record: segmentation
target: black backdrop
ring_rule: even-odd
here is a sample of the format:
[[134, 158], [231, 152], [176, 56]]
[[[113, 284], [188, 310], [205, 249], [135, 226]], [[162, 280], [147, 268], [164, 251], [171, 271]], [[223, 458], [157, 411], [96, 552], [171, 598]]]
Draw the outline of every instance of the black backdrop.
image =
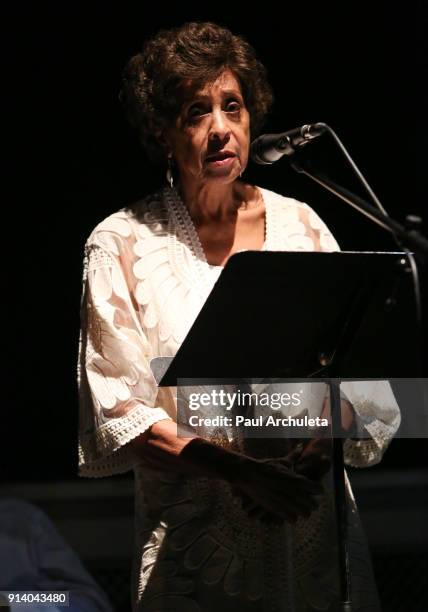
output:
[[[74, 478], [76, 473], [77, 402], [75, 380], [82, 247], [93, 226], [107, 215], [158, 186], [164, 177], [149, 165], [122, 114], [117, 97], [122, 67], [129, 56], [138, 51], [144, 38], [158, 29], [195, 19], [214, 20], [249, 38], [266, 67], [277, 99], [265, 131], [283, 131], [311, 121], [326, 121], [339, 133], [390, 213], [402, 221], [408, 213], [424, 214], [427, 117], [427, 50], [423, 39], [428, 28], [427, 9], [423, 2], [396, 3], [278, 3], [278, 9], [265, 3], [207, 3], [204, 8], [143, 2], [55, 2], [6, 4], [2, 10], [6, 27], [3, 70], [6, 168], [12, 186], [3, 205], [3, 258], [8, 279], [4, 299], [7, 311], [4, 325], [6, 334], [3, 396], [1, 474], [6, 480]], [[247, 179], [310, 203], [332, 229], [343, 249], [394, 249], [390, 237], [342, 203], [294, 173], [284, 161], [270, 168], [248, 168]], [[421, 443], [395, 441], [383, 465], [416, 465]], [[334, 148], [325, 143], [318, 146], [319, 162], [336, 178], [352, 182]]]

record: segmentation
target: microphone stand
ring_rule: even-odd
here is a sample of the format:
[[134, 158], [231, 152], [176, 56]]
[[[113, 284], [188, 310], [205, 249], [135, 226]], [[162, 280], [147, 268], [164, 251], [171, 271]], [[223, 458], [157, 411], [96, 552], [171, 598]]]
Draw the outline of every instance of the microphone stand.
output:
[[[336, 183], [322, 173], [315, 173], [306, 166], [304, 167], [301, 160], [297, 160], [293, 157], [291, 163], [294, 170], [305, 175], [358, 210], [361, 213], [392, 234], [400, 245], [405, 245], [412, 249], [423, 262], [428, 255], [428, 239], [418, 231], [419, 219], [412, 216], [408, 219], [410, 227], [401, 224], [388, 215], [385, 214], [362, 198], [344, 187]], [[294, 156], [299, 155], [297, 151]]]
[[[336, 183], [324, 174], [320, 172], [315, 173], [301, 158], [300, 151], [296, 149], [291, 158], [291, 167], [297, 172], [303, 174], [335, 195], [356, 209], [384, 229], [392, 234], [396, 243], [406, 254], [412, 275], [415, 300], [417, 325], [420, 331], [420, 339], [423, 335], [422, 303], [418, 269], [415, 258], [422, 264], [428, 263], [428, 240], [418, 229], [422, 223], [421, 218], [414, 215], [407, 215], [405, 226], [389, 216], [368, 185], [338, 137], [330, 127], [326, 126], [345, 153], [355, 171], [376, 202], [377, 208], [356, 194], [344, 187]], [[421, 342], [417, 351], [420, 375], [423, 371], [423, 348]], [[403, 265], [407, 264], [404, 259]], [[412, 252], [407, 247], [412, 248]]]
[[[418, 228], [421, 223], [421, 218], [409, 215], [406, 220], [408, 225], [404, 226], [389, 216], [370, 187], [343, 144], [335, 132], [327, 125], [323, 123], [317, 123], [314, 127], [331, 135], [337, 144], [362, 184], [375, 202], [376, 207], [344, 187], [338, 184], [322, 173], [314, 173], [303, 160], [298, 147], [289, 157], [293, 169], [299, 173], [303, 174], [355, 208], [361, 213], [392, 234], [397, 244], [406, 251], [413, 277], [418, 323], [422, 332], [422, 312], [418, 274], [416, 263], [412, 253], [408, 249], [412, 249], [422, 264], [428, 260], [428, 239], [419, 232]], [[341, 430], [341, 421], [340, 380], [330, 380], [330, 405], [333, 429], [333, 478], [337, 494], [336, 507], [338, 538], [339, 575], [340, 583], [340, 612], [352, 612], [351, 581], [347, 532], [348, 526], [343, 447], [343, 439], [335, 437], [334, 433]], [[421, 348], [418, 355], [422, 355]]]

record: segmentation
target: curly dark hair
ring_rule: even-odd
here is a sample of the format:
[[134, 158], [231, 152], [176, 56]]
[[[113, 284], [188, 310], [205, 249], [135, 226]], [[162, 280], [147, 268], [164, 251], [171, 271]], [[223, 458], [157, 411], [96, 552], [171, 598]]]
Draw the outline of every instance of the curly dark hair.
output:
[[246, 106], [249, 112], [252, 138], [260, 131], [273, 101], [273, 94], [268, 82], [265, 68], [257, 58], [254, 50], [247, 41], [225, 28], [210, 22], [191, 22], [169, 30], [160, 30], [156, 35], [146, 42], [141, 52], [130, 59], [124, 69], [120, 98], [130, 122], [139, 132], [142, 144], [151, 159], [157, 162], [165, 160], [165, 151], [158, 137], [166, 127], [174, 121], [180, 112], [184, 97], [183, 86], [190, 83], [197, 88], [215, 80], [226, 69], [230, 69], [239, 81]]

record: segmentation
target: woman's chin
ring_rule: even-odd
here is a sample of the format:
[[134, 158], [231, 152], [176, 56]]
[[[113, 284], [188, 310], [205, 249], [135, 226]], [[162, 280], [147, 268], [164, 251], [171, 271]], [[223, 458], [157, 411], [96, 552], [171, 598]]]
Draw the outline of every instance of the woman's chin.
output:
[[232, 182], [239, 177], [239, 171], [233, 168], [221, 167], [216, 167], [212, 168], [205, 168], [204, 176], [206, 180], [217, 182], [223, 182], [228, 183]]

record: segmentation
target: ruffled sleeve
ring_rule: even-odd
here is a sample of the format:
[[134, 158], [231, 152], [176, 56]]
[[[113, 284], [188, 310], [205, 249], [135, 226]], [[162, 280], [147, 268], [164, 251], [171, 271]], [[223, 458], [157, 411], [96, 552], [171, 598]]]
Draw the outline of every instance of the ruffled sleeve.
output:
[[356, 415], [356, 426], [358, 433], [358, 438], [347, 438], [344, 443], [344, 456], [345, 464], [355, 467], [366, 467], [377, 464], [381, 461], [384, 452], [397, 431], [401, 421], [401, 417], [398, 405], [388, 381], [356, 381], [354, 382], [342, 382], [341, 387], [342, 393], [352, 405]]
[[138, 306], [133, 294], [132, 249], [129, 245], [130, 229], [126, 219], [118, 217], [110, 219], [94, 231], [86, 244], [84, 265], [78, 369], [79, 401], [79, 476], [106, 476], [128, 471], [137, 461], [126, 444], [158, 421], [174, 417], [165, 408], [157, 404], [158, 390], [150, 369], [151, 347], [140, 320]]

